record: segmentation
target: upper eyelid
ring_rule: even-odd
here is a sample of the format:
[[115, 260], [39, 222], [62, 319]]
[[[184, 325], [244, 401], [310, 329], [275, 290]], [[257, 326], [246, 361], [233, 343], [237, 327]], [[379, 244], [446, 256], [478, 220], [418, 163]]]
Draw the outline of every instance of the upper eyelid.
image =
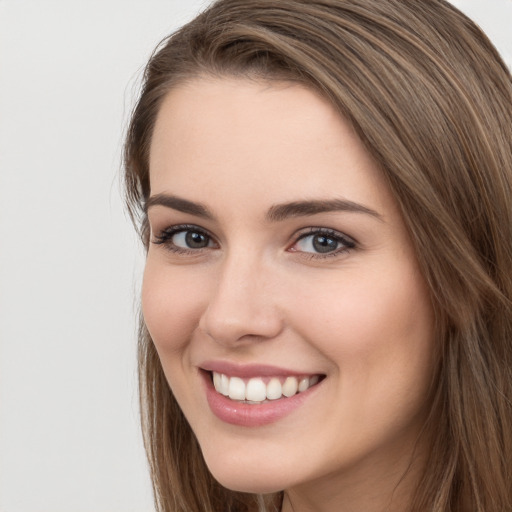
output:
[[[308, 226], [295, 231], [290, 238], [298, 237], [298, 238], [317, 233], [331, 234], [331, 235], [349, 239], [352, 241], [356, 242], [353, 237], [336, 229], [318, 226]], [[161, 233], [170, 232], [176, 233], [181, 231], [196, 230], [208, 235], [213, 238], [217, 238], [210, 230], [196, 224], [181, 224], [171, 225], [159, 230], [154, 229], [150, 226], [151, 233], [155, 233], [158, 231]]]
[[215, 239], [215, 236], [207, 229], [197, 225], [193, 224], [179, 224], [175, 225], [171, 225], [159, 230], [150, 230], [154, 235], [156, 231], [161, 234], [170, 234], [168, 233], [175, 234], [184, 231], [196, 231], [209, 236], [210, 237]]
[[[317, 226], [310, 226], [299, 229], [292, 234], [291, 240], [287, 246], [287, 250], [304, 238], [318, 234], [322, 234], [336, 238], [346, 245], [347, 248], [355, 248], [359, 243], [352, 237], [336, 229]], [[157, 231], [156, 234], [151, 228], [151, 232], [154, 238], [159, 239], [161, 243], [165, 243], [167, 238], [169, 239], [176, 234], [185, 231], [197, 231], [209, 237], [216, 245], [220, 245], [219, 240], [210, 230], [196, 224], [179, 224], [172, 225]], [[201, 249], [191, 249], [197, 251]]]
[[305, 228], [307, 231], [300, 233], [296, 235], [295, 242], [305, 237], [317, 234], [323, 234], [342, 239], [352, 243], [356, 246], [358, 244], [357, 240], [353, 237], [345, 233], [338, 230], [332, 228], [318, 227], [308, 227], [310, 228]]
[[[151, 229], [152, 242], [159, 244], [165, 244], [175, 235], [181, 232], [191, 231], [195, 231], [204, 235], [208, 237], [216, 244], [218, 244], [216, 237], [210, 233], [210, 231], [206, 229], [196, 225], [186, 224], [181, 224], [177, 225], [173, 225], [159, 230], [155, 230]], [[194, 252], [200, 249], [192, 249]]]

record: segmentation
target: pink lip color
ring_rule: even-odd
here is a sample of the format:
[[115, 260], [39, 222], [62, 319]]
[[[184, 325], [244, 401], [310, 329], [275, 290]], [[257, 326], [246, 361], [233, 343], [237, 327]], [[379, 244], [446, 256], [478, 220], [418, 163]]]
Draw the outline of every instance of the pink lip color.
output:
[[225, 361], [208, 361], [200, 364], [201, 369], [211, 372], [213, 371], [227, 375], [243, 378], [259, 377], [282, 376], [290, 376], [313, 375], [309, 372], [304, 372], [286, 369], [280, 367], [269, 365], [260, 365], [256, 364], [246, 365], [240, 365]]
[[305, 391], [288, 398], [283, 398], [261, 404], [251, 405], [231, 400], [216, 391], [211, 380], [209, 372], [201, 372], [205, 383], [207, 400], [210, 408], [214, 415], [224, 422], [235, 425], [246, 427], [260, 427], [277, 421], [286, 416], [301, 406], [315, 391], [318, 385], [312, 387]]

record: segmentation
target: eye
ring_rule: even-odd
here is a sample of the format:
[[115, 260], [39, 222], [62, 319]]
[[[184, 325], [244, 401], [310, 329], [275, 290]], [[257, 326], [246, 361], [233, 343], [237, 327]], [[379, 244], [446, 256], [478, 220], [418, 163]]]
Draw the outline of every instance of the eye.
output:
[[181, 225], [167, 228], [155, 236], [153, 243], [164, 245], [169, 249], [176, 252], [185, 252], [199, 250], [211, 247], [216, 247], [216, 244], [208, 233], [196, 226], [185, 226]]
[[320, 256], [335, 255], [350, 250], [356, 246], [355, 242], [346, 236], [336, 231], [317, 228], [311, 228], [309, 232], [301, 235], [295, 243], [290, 249], [290, 251], [308, 253]]
[[203, 233], [190, 230], [185, 231], [181, 231], [174, 234], [170, 239], [175, 246], [183, 248], [198, 249], [204, 248], [210, 246], [210, 237]]

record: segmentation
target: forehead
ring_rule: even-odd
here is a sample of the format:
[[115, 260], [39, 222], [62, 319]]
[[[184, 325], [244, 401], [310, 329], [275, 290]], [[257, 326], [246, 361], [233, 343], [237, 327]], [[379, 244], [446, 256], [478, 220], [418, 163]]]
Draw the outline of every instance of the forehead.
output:
[[306, 196], [328, 198], [335, 194], [356, 201], [367, 201], [370, 195], [377, 203], [385, 198], [382, 193], [385, 188], [380, 170], [352, 128], [323, 97], [302, 85], [237, 79], [211, 79], [203, 78], [190, 81], [171, 90], [162, 103], [155, 126], [150, 152], [151, 194], [175, 192], [199, 200], [211, 199], [211, 193], [224, 194], [235, 193], [242, 199], [247, 191], [251, 197], [259, 196], [261, 201], [274, 202], [302, 199]]
[[[321, 135], [327, 143], [326, 133], [333, 126], [339, 124], [338, 116], [330, 104], [317, 94], [303, 86], [284, 82], [270, 82], [230, 78], [217, 79], [204, 77], [186, 82], [172, 89], [165, 97], [157, 117], [150, 153], [151, 165], [155, 164], [155, 158], [169, 148], [169, 141], [176, 143], [172, 150], [178, 150], [201, 139], [204, 146], [208, 145], [221, 147], [223, 143], [230, 144], [237, 141], [237, 150], [253, 150], [258, 148], [267, 152], [276, 147], [267, 135], [278, 135], [278, 145], [282, 148], [296, 140], [299, 135], [302, 139], [308, 135], [311, 141]], [[304, 130], [307, 126], [316, 122], [326, 127], [324, 133], [314, 130]], [[264, 148], [259, 144], [265, 143]]]

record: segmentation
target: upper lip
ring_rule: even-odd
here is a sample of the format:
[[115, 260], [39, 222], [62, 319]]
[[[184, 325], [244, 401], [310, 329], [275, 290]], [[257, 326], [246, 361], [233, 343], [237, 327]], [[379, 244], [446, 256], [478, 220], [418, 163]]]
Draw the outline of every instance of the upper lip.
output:
[[289, 369], [273, 365], [261, 364], [242, 364], [219, 360], [204, 361], [199, 366], [202, 370], [224, 374], [229, 376], [233, 376], [242, 378], [280, 376], [322, 375], [320, 373], [316, 372]]

